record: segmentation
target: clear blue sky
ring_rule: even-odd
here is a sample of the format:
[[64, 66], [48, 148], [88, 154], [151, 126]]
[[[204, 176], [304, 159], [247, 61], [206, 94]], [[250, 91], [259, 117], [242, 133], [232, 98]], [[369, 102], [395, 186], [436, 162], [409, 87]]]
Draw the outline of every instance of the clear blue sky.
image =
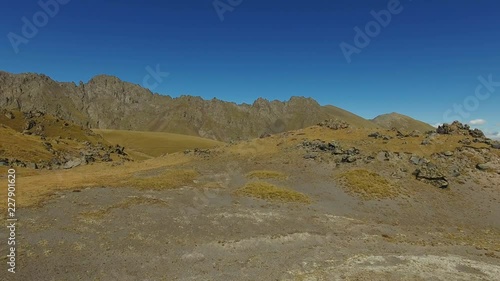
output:
[[[148, 74], [146, 67], [160, 65], [160, 71], [171, 73], [152, 91], [173, 96], [187, 94], [238, 102], [250, 103], [258, 97], [283, 100], [295, 95], [313, 97], [321, 103], [339, 106], [367, 118], [390, 112], [400, 112], [432, 124], [458, 118], [454, 104], [464, 107], [461, 122], [480, 119], [486, 122], [481, 128], [491, 133], [500, 131], [500, 84], [500, 50], [500, 1], [449, 1], [401, 0], [399, 6], [391, 0], [351, 1], [312, 0], [308, 1], [282, 0], [245, 0], [223, 14], [224, 20], [220, 18], [211, 0], [132, 1], [128, 0], [69, 0], [43, 25], [43, 10], [37, 1], [31, 0], [9, 1], [0, 12], [0, 69], [14, 73], [25, 72], [44, 73], [59, 81], [87, 81], [96, 74], [109, 74], [140, 85]], [[391, 21], [374, 34], [367, 46], [358, 45], [358, 52], [351, 55], [349, 64], [339, 46], [343, 42], [355, 47], [355, 26], [363, 30], [374, 18], [370, 11], [388, 10], [388, 5], [392, 7]], [[23, 37], [24, 16], [33, 24], [35, 18], [40, 26], [35, 35], [17, 46], [19, 53], [15, 52], [8, 34], [12, 32]], [[481, 75], [487, 80], [491, 74], [494, 86], [479, 88], [481, 100], [474, 96]], [[220, 0], [220, 3], [238, 4], [237, 0]]]

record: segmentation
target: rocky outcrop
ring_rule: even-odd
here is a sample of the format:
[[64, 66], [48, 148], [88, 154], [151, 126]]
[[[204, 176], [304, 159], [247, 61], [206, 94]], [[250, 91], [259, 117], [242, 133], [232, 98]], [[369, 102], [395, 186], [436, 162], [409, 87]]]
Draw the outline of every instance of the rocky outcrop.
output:
[[470, 136], [474, 138], [485, 138], [484, 134], [481, 130], [477, 129], [471, 129], [469, 125], [460, 123], [459, 121], [455, 121], [451, 124], [444, 124], [440, 126], [435, 130], [439, 134], [461, 135], [468, 136]]
[[360, 150], [354, 147], [350, 148], [343, 148], [339, 142], [335, 141], [326, 142], [319, 140], [306, 140], [299, 144], [297, 148], [304, 149], [306, 152], [303, 159], [320, 159], [327, 158], [332, 155], [337, 162], [343, 162], [352, 163], [359, 159]]
[[318, 123], [318, 126], [325, 127], [330, 128], [328, 129], [336, 130], [345, 129], [349, 128], [349, 124], [347, 122], [337, 119], [331, 119]]
[[369, 137], [377, 139], [389, 140], [393, 138], [392, 137], [387, 135], [384, 135], [378, 132], [374, 132], [372, 133], [371, 133], [367, 136]]
[[440, 171], [436, 165], [429, 163], [428, 163], [421, 166], [417, 169], [415, 170], [414, 174], [418, 180], [422, 181], [440, 188], [447, 188], [449, 184], [448, 180], [446, 178], [442, 172]]

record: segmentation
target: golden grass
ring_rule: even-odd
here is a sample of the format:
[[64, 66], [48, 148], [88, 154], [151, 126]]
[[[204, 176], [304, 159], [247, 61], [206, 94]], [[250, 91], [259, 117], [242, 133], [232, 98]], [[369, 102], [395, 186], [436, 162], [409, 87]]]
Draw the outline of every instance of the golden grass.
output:
[[[192, 160], [192, 157], [182, 154], [165, 156], [139, 162], [127, 162], [119, 166], [112, 166], [107, 163], [97, 163], [93, 165], [83, 166], [68, 170], [31, 170], [29, 174], [27, 169], [16, 168], [17, 172], [16, 183], [18, 187], [16, 191], [16, 204], [23, 207], [36, 206], [42, 203], [47, 199], [56, 191], [77, 189], [89, 187], [99, 187], [103, 186], [118, 187], [128, 186], [134, 178], [131, 175], [138, 172], [170, 167], [182, 164]], [[6, 200], [7, 192], [0, 192], [0, 200]], [[5, 206], [0, 205], [0, 210], [4, 210]]]
[[365, 199], [391, 198], [397, 196], [400, 192], [396, 186], [377, 173], [366, 170], [360, 169], [355, 170], [351, 170], [340, 175], [339, 179], [344, 182], [348, 190], [348, 191], [360, 196]]
[[248, 173], [246, 175], [247, 178], [264, 179], [268, 179], [285, 180], [289, 177], [283, 173], [277, 171], [263, 170], [256, 170]]
[[180, 188], [187, 185], [192, 184], [199, 174], [194, 170], [169, 170], [157, 176], [148, 177], [144, 178], [135, 178], [130, 180], [127, 184], [132, 186], [132, 187], [144, 189], [153, 189], [157, 190], [162, 189], [167, 189]]
[[10, 128], [4, 128], [0, 127], [0, 133], [1, 137], [0, 146], [0, 153], [2, 157], [13, 158], [25, 161], [29, 160], [30, 162], [46, 161], [52, 158], [53, 156], [50, 152], [45, 149], [39, 137], [33, 136], [24, 135], [15, 131]]
[[[395, 152], [416, 154], [425, 157], [430, 157], [435, 153], [440, 153], [444, 151], [454, 151], [455, 149], [464, 146], [458, 142], [466, 137], [458, 135], [436, 135], [431, 145], [421, 145], [425, 135], [418, 137], [411, 137], [400, 139], [396, 136], [396, 132], [390, 130], [378, 129], [364, 129], [350, 128], [343, 130], [332, 130], [316, 126], [312, 126], [299, 131], [295, 131], [289, 136], [295, 140], [290, 139], [287, 143], [288, 146], [294, 147], [305, 139], [313, 140], [317, 139], [329, 142], [333, 140], [340, 142], [343, 147], [356, 147], [366, 154], [389, 150]], [[390, 136], [393, 138], [388, 140], [368, 138], [368, 134], [375, 132], [378, 131], [384, 135]], [[488, 148], [488, 144], [478, 143], [473, 143], [469, 146], [477, 148]], [[490, 152], [500, 155], [500, 150], [493, 150]], [[300, 131], [303, 135], [298, 136], [293, 135]], [[269, 147], [274, 145], [270, 142]]]
[[310, 198], [306, 195], [302, 193], [283, 187], [278, 187], [272, 184], [265, 182], [257, 181], [259, 182], [251, 182], [247, 183], [244, 187], [237, 190], [235, 194], [253, 197], [270, 201], [277, 202], [288, 202], [309, 203], [311, 202]]
[[224, 144], [214, 140], [192, 136], [160, 132], [145, 132], [137, 131], [115, 130], [93, 130], [97, 133], [103, 136], [105, 140], [111, 143], [120, 145], [125, 147], [127, 152], [132, 152], [132, 155], [138, 158], [142, 157], [144, 159], [160, 156], [169, 153], [180, 152], [189, 149], [200, 148], [204, 149], [211, 148]]
[[258, 156], [269, 155], [277, 153], [281, 150], [279, 148], [277, 145], [280, 140], [273, 136], [268, 138], [262, 139], [254, 139], [247, 141], [243, 141], [231, 146], [226, 149], [227, 152], [237, 156], [241, 156], [245, 157], [252, 156]]

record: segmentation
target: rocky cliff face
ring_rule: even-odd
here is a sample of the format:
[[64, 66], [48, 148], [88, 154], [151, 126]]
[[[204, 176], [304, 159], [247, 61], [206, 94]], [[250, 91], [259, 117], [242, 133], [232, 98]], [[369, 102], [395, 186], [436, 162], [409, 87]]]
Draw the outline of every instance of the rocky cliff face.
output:
[[240, 105], [215, 99], [205, 100], [199, 97], [183, 96], [176, 98], [154, 94], [141, 86], [123, 81], [113, 76], [101, 75], [94, 77], [87, 83], [80, 82], [79, 84], [57, 82], [45, 75], [29, 73], [23, 74], [12, 74], [0, 71], [0, 108], [19, 110], [25, 112], [36, 110], [55, 115], [78, 124], [92, 128], [161, 131], [194, 135], [227, 141], [235, 139], [244, 139], [258, 136], [264, 133], [276, 133], [314, 125], [324, 120], [339, 117], [329, 108], [323, 107], [311, 98], [292, 97], [288, 102], [270, 101], [260, 98], [251, 105]]

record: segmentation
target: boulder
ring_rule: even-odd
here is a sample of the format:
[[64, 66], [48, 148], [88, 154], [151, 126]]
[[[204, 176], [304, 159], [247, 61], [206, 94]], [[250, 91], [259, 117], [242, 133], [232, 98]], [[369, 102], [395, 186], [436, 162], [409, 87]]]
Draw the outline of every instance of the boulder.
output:
[[358, 159], [354, 156], [345, 156], [342, 158], [342, 162], [351, 163], [355, 162]]
[[120, 145], [116, 145], [114, 151], [116, 153], [120, 155], [126, 155], [125, 151], [124, 153], [125, 147], [121, 147]]
[[420, 137], [421, 133], [420, 131], [416, 130], [413, 131], [407, 136], [412, 137]]
[[27, 131], [31, 130], [32, 128], [36, 126], [36, 122], [34, 120], [31, 120], [27, 121], [25, 125], [24, 130]]
[[78, 158], [74, 158], [76, 159], [73, 159], [65, 163], [63, 167], [65, 169], [70, 169], [81, 165], [82, 164], [82, 160]]
[[470, 145], [472, 142], [469, 138], [465, 138], [461, 140], [459, 140], [459, 143], [466, 145]]
[[106, 162], [111, 162], [112, 160], [109, 153], [106, 153], [102, 156], [101, 161]]
[[476, 168], [479, 170], [483, 171], [500, 172], [500, 168], [499, 165], [495, 165], [494, 163], [488, 162], [486, 163], [481, 163], [476, 165]]
[[427, 164], [422, 166], [417, 169], [414, 173], [417, 179], [421, 181], [435, 186], [441, 188], [447, 188], [449, 184], [446, 178], [442, 172], [434, 165], [430, 163]]
[[390, 152], [386, 151], [381, 151], [377, 153], [376, 159], [380, 161], [387, 161], [391, 160], [392, 156]]
[[485, 137], [484, 133], [480, 130], [476, 128], [477, 129], [471, 130], [470, 129], [469, 133], [472, 137], [477, 138], [485, 138]]
[[442, 154], [445, 156], [449, 157], [454, 155], [455, 154], [451, 151], [446, 151]]

